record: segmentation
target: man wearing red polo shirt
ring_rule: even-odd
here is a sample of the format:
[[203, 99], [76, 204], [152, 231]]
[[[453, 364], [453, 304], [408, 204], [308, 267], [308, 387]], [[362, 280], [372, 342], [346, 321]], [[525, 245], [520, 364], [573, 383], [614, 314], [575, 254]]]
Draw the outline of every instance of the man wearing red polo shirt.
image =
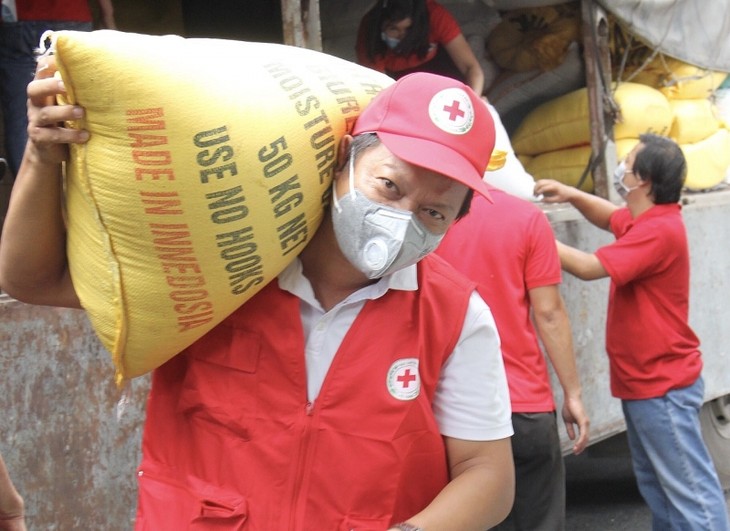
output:
[[687, 170], [686, 160], [678, 144], [665, 137], [644, 133], [637, 145], [617, 168], [614, 177], [614, 185], [627, 204], [621, 208], [606, 200], [550, 180], [537, 181], [535, 190], [547, 203], [570, 202], [593, 224], [614, 234], [617, 240], [589, 254], [558, 242], [558, 249], [563, 269], [584, 280], [611, 277], [606, 332], [606, 349], [609, 357], [612, 394], [622, 401], [633, 465], [640, 491], [652, 511], [654, 530], [696, 529], [726, 531], [730, 528], [724, 496], [713, 463], [702, 438], [698, 414], [703, 402], [702, 363], [698, 340], [688, 323], [689, 291], [689, 262], [688, 243], [679, 200]]

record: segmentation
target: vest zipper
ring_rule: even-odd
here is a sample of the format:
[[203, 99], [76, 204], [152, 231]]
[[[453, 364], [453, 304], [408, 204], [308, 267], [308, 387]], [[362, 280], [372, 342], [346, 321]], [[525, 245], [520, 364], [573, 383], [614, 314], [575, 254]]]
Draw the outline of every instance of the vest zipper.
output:
[[302, 428], [303, 434], [297, 458], [297, 464], [294, 487], [292, 493], [291, 515], [290, 530], [298, 530], [304, 528], [303, 522], [307, 504], [307, 497], [304, 491], [308, 490], [307, 486], [311, 472], [310, 468], [311, 456], [314, 447], [313, 443], [315, 418], [316, 406], [314, 401], [307, 401], [304, 407], [304, 416], [302, 420]]

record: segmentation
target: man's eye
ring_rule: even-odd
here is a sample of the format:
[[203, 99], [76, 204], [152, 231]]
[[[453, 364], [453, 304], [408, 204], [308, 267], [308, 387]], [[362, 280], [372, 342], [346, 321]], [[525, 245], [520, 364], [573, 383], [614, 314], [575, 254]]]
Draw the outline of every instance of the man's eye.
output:
[[433, 209], [426, 209], [426, 212], [429, 217], [433, 219], [441, 221], [445, 220], [445, 216], [438, 211], [437, 211]]
[[394, 199], [398, 197], [398, 186], [391, 180], [386, 178], [378, 178], [378, 188], [380, 192], [390, 199]]

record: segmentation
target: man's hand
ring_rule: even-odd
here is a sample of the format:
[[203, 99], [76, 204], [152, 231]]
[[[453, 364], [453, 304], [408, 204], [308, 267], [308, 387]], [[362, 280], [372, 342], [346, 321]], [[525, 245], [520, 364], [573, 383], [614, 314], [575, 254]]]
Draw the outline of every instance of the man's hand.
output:
[[24, 515], [24, 501], [15, 488], [9, 476], [5, 463], [0, 454], [0, 531], [26, 531]]
[[7, 516], [9, 517], [0, 516], [0, 531], [26, 531], [25, 519], [22, 513], [15, 516]]
[[573, 398], [565, 396], [562, 412], [562, 416], [568, 436], [573, 443], [573, 453], [576, 455], [580, 454], [586, 447], [589, 441], [589, 418], [585, 411], [581, 397]]
[[63, 81], [53, 76], [56, 72], [55, 61], [52, 56], [42, 58], [39, 62], [35, 78], [28, 86], [28, 141], [26, 157], [37, 163], [52, 165], [57, 165], [68, 158], [68, 143], [83, 143], [87, 141], [89, 136], [87, 131], [63, 127], [63, 122], [69, 120], [77, 120], [83, 117], [85, 111], [81, 107], [70, 105], [55, 105], [56, 97], [65, 94], [65, 87]]
[[570, 201], [577, 189], [554, 180], [544, 179], [536, 181], [534, 189], [534, 195], [538, 197], [542, 196], [541, 200], [547, 203], [555, 203], [570, 202]]

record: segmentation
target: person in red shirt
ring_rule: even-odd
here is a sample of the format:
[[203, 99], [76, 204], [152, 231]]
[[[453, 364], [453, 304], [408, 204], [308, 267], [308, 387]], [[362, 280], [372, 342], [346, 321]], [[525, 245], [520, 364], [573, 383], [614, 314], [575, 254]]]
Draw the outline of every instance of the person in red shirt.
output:
[[[12, 2], [3, 2], [3, 20], [0, 26], [0, 90], [5, 138], [5, 155], [12, 174], [17, 175], [27, 139], [26, 88], [32, 79], [36, 64], [36, 51], [41, 37], [46, 30], [58, 31], [62, 30], [89, 31], [93, 29], [92, 13], [88, 0], [16, 0]], [[98, 0], [102, 26], [111, 30], [116, 28], [112, 0]]]
[[492, 310], [498, 328], [509, 388], [514, 432], [512, 443], [516, 476], [515, 502], [511, 514], [512, 525], [517, 530], [563, 530], [565, 526], [565, 472], [557, 425], [556, 410], [546, 361], [538, 341], [539, 337], [559, 379], [563, 392], [562, 415], [569, 438], [574, 439], [573, 452], [578, 455], [587, 446], [589, 435], [589, 419], [584, 409], [573, 347], [570, 322], [559, 290], [561, 271], [553, 233], [545, 215], [535, 204], [490, 186], [493, 205], [475, 196], [469, 213], [450, 229], [436, 252], [469, 278], [478, 283], [479, 292]]
[[435, 73], [460, 80], [472, 88], [481, 97], [484, 87], [484, 75], [480, 65], [453, 16], [442, 6], [433, 0], [380, 0], [363, 16], [359, 27], [356, 48], [357, 60], [360, 64], [387, 74], [396, 79], [415, 71]]
[[679, 146], [669, 138], [644, 133], [637, 145], [614, 172], [614, 185], [627, 204], [620, 207], [606, 200], [552, 180], [539, 180], [534, 189], [548, 203], [568, 202], [577, 208], [591, 223], [614, 234], [617, 240], [591, 254], [558, 242], [558, 249], [563, 269], [584, 280], [611, 278], [606, 329], [606, 349], [609, 357], [612, 394], [621, 399], [633, 465], [640, 491], [652, 511], [654, 529], [730, 529], [725, 500], [714, 465], [702, 438], [699, 419], [704, 389], [699, 341], [689, 325], [689, 255], [687, 238], [679, 201], [687, 170], [686, 160]]

